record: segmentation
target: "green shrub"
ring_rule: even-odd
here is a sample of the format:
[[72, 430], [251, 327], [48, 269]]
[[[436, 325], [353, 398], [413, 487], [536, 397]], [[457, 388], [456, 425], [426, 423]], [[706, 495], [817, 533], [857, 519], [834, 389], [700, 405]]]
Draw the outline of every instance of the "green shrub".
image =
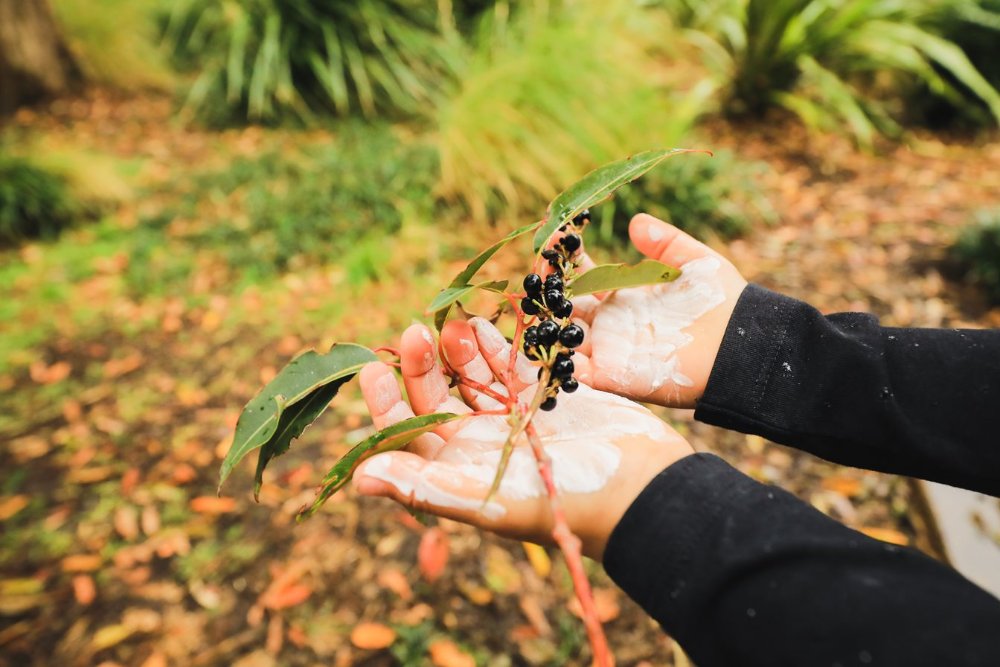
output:
[[[430, 218], [433, 206], [432, 190], [437, 169], [433, 150], [424, 145], [401, 142], [389, 128], [351, 124], [340, 129], [334, 143], [297, 151], [268, 152], [258, 157], [238, 159], [223, 171], [196, 174], [170, 187], [184, 190], [183, 204], [165, 214], [145, 221], [135, 241], [131, 280], [139, 286], [160, 280], [176, 281], [184, 275], [161, 276], [165, 270], [191, 271], [191, 263], [181, 266], [173, 256], [205, 251], [223, 259], [235, 274], [253, 280], [309, 264], [329, 263], [341, 265], [348, 273], [368, 270], [364, 255], [369, 252], [362, 240], [372, 236], [382, 239], [400, 228], [405, 214]], [[169, 247], [169, 243], [180, 243], [183, 248]]]
[[705, 2], [690, 0], [663, 0], [662, 4], [668, 8], [711, 71], [720, 92], [720, 106], [726, 113], [760, 115], [774, 107], [784, 107], [813, 127], [845, 127], [861, 145], [870, 145], [878, 133], [896, 134], [900, 131], [892, 116], [901, 110], [904, 93], [920, 80], [936, 95], [958, 95], [958, 86], [983, 101], [995, 119], [1000, 119], [1000, 93], [986, 81], [957, 44], [939, 34], [941, 13], [963, 0], [717, 0]]
[[0, 156], [0, 244], [11, 244], [32, 238], [52, 239], [73, 222], [79, 209], [74, 203], [67, 184], [63, 178], [40, 168], [26, 159]]
[[441, 158], [441, 193], [447, 198], [463, 202], [477, 219], [488, 217], [502, 207], [535, 211], [565, 186], [599, 164], [641, 149], [676, 145], [692, 124], [698, 105], [693, 97], [675, 98], [654, 84], [655, 63], [650, 55], [651, 45], [658, 41], [665, 26], [653, 23], [655, 16], [630, 1], [617, 0], [562, 8], [557, 3], [521, 2], [508, 15], [506, 2], [483, 18], [471, 57], [466, 59], [455, 92], [441, 103], [436, 111], [437, 141]]
[[414, 0], [182, 0], [174, 5], [164, 27], [164, 36], [178, 65], [198, 72], [187, 99], [188, 106], [210, 121], [240, 120], [273, 121], [289, 115], [307, 119], [318, 113], [345, 115], [358, 111], [370, 117], [378, 112], [413, 113], [426, 105], [450, 68], [447, 45], [441, 36], [435, 4]]
[[754, 178], [767, 165], [742, 162], [731, 151], [719, 151], [712, 157], [705, 155], [690, 155], [669, 160], [639, 180], [619, 191], [614, 198], [597, 212], [598, 238], [605, 243], [614, 238], [627, 238], [627, 225], [634, 213], [645, 212], [668, 221], [700, 238], [716, 235], [726, 238], [741, 234], [755, 222], [770, 223], [776, 214]]
[[968, 277], [985, 288], [991, 299], [1000, 304], [1000, 209], [980, 211], [965, 229], [952, 249], [953, 254], [966, 270]]
[[169, 0], [54, 0], [51, 6], [88, 81], [109, 84], [117, 88], [128, 90], [147, 88], [168, 89], [174, 80], [165, 55], [158, 43], [156, 17]]
[[[947, 39], [955, 43], [994, 88], [1000, 88], [1000, 0], [966, 0], [946, 5], [937, 23], [936, 30]], [[942, 96], [929, 95], [927, 85], [917, 85], [909, 95], [907, 118], [935, 126], [960, 125], [984, 126], [992, 125], [994, 121], [986, 104], [957, 81], [952, 79], [957, 94]], [[948, 72], [941, 71], [942, 76], [948, 77]]]

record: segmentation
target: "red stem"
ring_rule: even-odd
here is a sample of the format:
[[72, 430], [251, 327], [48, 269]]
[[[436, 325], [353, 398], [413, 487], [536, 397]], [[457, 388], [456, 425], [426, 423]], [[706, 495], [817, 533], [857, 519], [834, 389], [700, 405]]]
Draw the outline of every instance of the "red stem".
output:
[[552, 536], [563, 553], [568, 567], [577, 597], [581, 605], [584, 623], [593, 652], [594, 664], [600, 667], [614, 667], [614, 660], [606, 639], [583, 563], [581, 549], [581, 541], [570, 529], [560, 502], [551, 467], [551, 463], [543, 448], [533, 424], [529, 422], [525, 431], [537, 463], [539, 473], [545, 485], [553, 518]]
[[483, 384], [465, 377], [458, 376], [458, 382], [463, 385], [481, 393], [507, 406], [508, 410], [503, 413], [505, 414], [509, 413], [509, 408], [512, 403], [509, 397], [501, 394], [489, 386]]

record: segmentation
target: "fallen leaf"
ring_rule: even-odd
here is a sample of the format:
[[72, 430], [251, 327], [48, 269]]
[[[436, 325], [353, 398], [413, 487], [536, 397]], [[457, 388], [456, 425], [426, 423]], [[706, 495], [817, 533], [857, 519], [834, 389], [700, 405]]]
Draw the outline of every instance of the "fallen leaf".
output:
[[101, 556], [97, 554], [76, 554], [65, 557], [61, 563], [63, 571], [68, 572], [90, 572], [98, 570], [101, 566], [102, 562]]
[[145, 535], [150, 536], [158, 532], [161, 526], [160, 515], [156, 508], [152, 506], [145, 506], [142, 510], [140, 522], [142, 531]]
[[429, 648], [430, 657], [432, 664], [436, 667], [475, 667], [476, 664], [474, 658], [460, 649], [454, 642], [444, 639], [439, 639], [430, 643]]
[[413, 597], [413, 593], [409, 583], [405, 575], [401, 570], [394, 568], [384, 568], [379, 573], [377, 577], [377, 581], [380, 586], [384, 588], [392, 591], [404, 601], [410, 601]]
[[858, 478], [845, 475], [832, 475], [824, 478], [820, 485], [825, 489], [836, 492], [848, 498], [853, 498], [861, 495], [863, 488], [862, 482]]
[[291, 584], [282, 588], [269, 593], [264, 602], [265, 607], [274, 610], [278, 610], [293, 607], [298, 605], [305, 601], [312, 594], [312, 588], [304, 584]]
[[[607, 623], [617, 618], [620, 614], [620, 606], [618, 602], [617, 594], [614, 590], [606, 588], [593, 588], [592, 592], [598, 619], [602, 623]], [[569, 611], [579, 618], [583, 617], [581, 604], [575, 596], [566, 604]]]
[[232, 512], [236, 509], [236, 500], [230, 497], [200, 496], [190, 500], [190, 507], [192, 511], [205, 514], [220, 514]]
[[93, 578], [88, 575], [82, 574], [73, 577], [72, 582], [75, 600], [81, 605], [86, 606], [91, 604], [96, 596], [96, 587]]
[[132, 630], [121, 624], [116, 624], [103, 627], [96, 631], [91, 642], [91, 649], [96, 652], [104, 650], [120, 643], [132, 635]]
[[310, 639], [301, 626], [290, 624], [286, 634], [288, 640], [298, 648], [303, 648], [309, 645]]
[[131, 467], [123, 475], [121, 481], [121, 491], [123, 496], [129, 496], [137, 485], [141, 478], [141, 471], [135, 467]]
[[140, 667], [168, 667], [167, 657], [162, 653], [156, 651], [149, 656], [144, 662], [142, 662]]
[[50, 366], [39, 360], [31, 364], [29, 368], [29, 374], [32, 380], [39, 384], [54, 384], [66, 379], [70, 374], [72, 370], [72, 366], [66, 361], [60, 361], [55, 363]]
[[519, 602], [519, 607], [527, 619], [536, 630], [540, 636], [547, 636], [552, 633], [552, 629], [546, 617], [543, 609], [537, 597], [529, 594], [520, 595]]
[[379, 623], [367, 622], [358, 624], [351, 632], [350, 637], [351, 644], [360, 649], [371, 650], [379, 650], [389, 647], [396, 640], [396, 632], [387, 626]]
[[551, 561], [545, 549], [539, 545], [533, 543], [521, 542], [530, 563], [535, 572], [542, 578], [546, 578], [549, 574], [551, 570]]
[[419, 570], [426, 581], [433, 583], [445, 572], [449, 556], [449, 542], [447, 534], [438, 527], [433, 527], [426, 530], [423, 534], [418, 548], [417, 557]]
[[859, 530], [870, 537], [879, 540], [902, 546], [907, 546], [910, 542], [909, 538], [904, 534], [896, 530], [888, 528], [870, 527], [861, 527]]
[[14, 516], [26, 507], [29, 503], [29, 499], [27, 495], [20, 494], [18, 495], [10, 496], [0, 499], [0, 521], [4, 521]]
[[134, 540], [138, 535], [139, 531], [138, 514], [133, 506], [121, 506], [116, 509], [113, 519], [113, 524], [116, 531], [121, 537], [128, 541]]

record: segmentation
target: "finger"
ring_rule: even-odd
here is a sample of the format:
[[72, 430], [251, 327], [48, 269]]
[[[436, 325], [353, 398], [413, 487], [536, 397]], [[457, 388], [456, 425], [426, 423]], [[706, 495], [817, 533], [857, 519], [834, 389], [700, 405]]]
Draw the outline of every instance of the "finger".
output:
[[[403, 398], [396, 378], [391, 368], [380, 362], [373, 362], [363, 367], [359, 378], [363, 396], [376, 429], [380, 430], [414, 416], [413, 411]], [[434, 458], [444, 445], [444, 441], [435, 433], [427, 433], [416, 438], [407, 448], [425, 458]]]
[[[459, 399], [449, 393], [449, 383], [437, 358], [433, 336], [426, 326], [415, 323], [404, 332], [401, 342], [401, 363], [403, 378], [413, 411], [418, 415], [445, 412], [460, 414], [468, 413], [472, 410]], [[449, 422], [439, 426], [435, 432], [447, 441], [459, 428], [458, 422]]]
[[[497, 393], [506, 396], [506, 389], [501, 382], [497, 381], [492, 370], [480, 351], [473, 328], [468, 322], [460, 320], [450, 320], [445, 326], [441, 334], [442, 347], [448, 364], [462, 379], [490, 387]], [[479, 410], [491, 410], [504, 407], [499, 401], [471, 387], [460, 383], [458, 388], [465, 401]]]
[[483, 504], [490, 485], [465, 473], [460, 465], [436, 461], [428, 461], [408, 452], [398, 451], [377, 455], [362, 463], [354, 474], [353, 481], [356, 490], [363, 495], [388, 497], [410, 508], [486, 528], [492, 527], [507, 514], [507, 509], [499, 498]]
[[[490, 368], [496, 377], [501, 378], [507, 371], [509, 364], [511, 346], [496, 327], [484, 318], [474, 317], [468, 321], [475, 332], [478, 347]], [[533, 365], [524, 355], [518, 352], [515, 363], [513, 376], [511, 380], [513, 388], [518, 393], [524, 389], [537, 383], [537, 366]]]
[[633, 217], [629, 226], [629, 235], [636, 248], [646, 256], [676, 267], [680, 266], [692, 260], [708, 256], [718, 256], [713, 250], [677, 228], [648, 214], [641, 213]]
[[592, 351], [591, 331], [590, 324], [586, 321], [584, 319], [575, 317], [575, 310], [574, 312], [574, 316], [571, 321], [582, 329], [584, 333], [583, 343], [574, 350], [576, 352], [580, 354], [589, 356]]

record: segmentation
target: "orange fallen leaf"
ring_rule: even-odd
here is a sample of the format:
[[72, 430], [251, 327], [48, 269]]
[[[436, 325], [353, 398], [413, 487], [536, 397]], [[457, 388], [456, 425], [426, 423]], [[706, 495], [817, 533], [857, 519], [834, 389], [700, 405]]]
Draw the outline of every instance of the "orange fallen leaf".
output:
[[401, 570], [394, 568], [385, 568], [378, 573], [377, 580], [378, 584], [382, 587], [392, 591], [404, 601], [410, 601], [413, 597], [413, 593], [410, 585], [405, 575]]
[[131, 467], [123, 475], [121, 481], [121, 491], [124, 496], [129, 496], [137, 485], [141, 478], [141, 471], [135, 467]]
[[269, 619], [266, 638], [265, 647], [268, 653], [275, 656], [279, 654], [283, 645], [284, 636], [283, 619], [281, 615], [274, 615]]
[[351, 632], [350, 640], [353, 645], [359, 649], [372, 650], [379, 650], [389, 647], [396, 640], [396, 632], [387, 626], [379, 623], [366, 622], [358, 624]]
[[27, 495], [20, 494], [0, 499], [0, 521], [6, 520], [14, 516], [26, 507], [29, 503], [29, 499]]
[[75, 598], [80, 605], [86, 606], [91, 604], [96, 596], [96, 587], [93, 578], [88, 575], [82, 574], [73, 577], [72, 584]]
[[265, 607], [274, 610], [278, 610], [293, 607], [298, 605], [305, 601], [312, 594], [312, 588], [304, 584], [291, 584], [270, 592], [264, 601]]
[[193, 480], [197, 477], [197, 471], [190, 465], [186, 463], [178, 463], [173, 470], [172, 477], [174, 482], [179, 485], [185, 484]]
[[230, 497], [200, 496], [192, 499], [189, 504], [192, 511], [205, 514], [221, 514], [231, 512], [236, 509], [236, 500]]
[[296, 646], [300, 648], [303, 648], [309, 644], [309, 638], [300, 625], [289, 625], [286, 635], [289, 641]]
[[454, 642], [445, 639], [441, 639], [430, 642], [429, 651], [432, 664], [436, 667], [475, 667], [475, 661], [472, 656], [462, 651]]
[[907, 546], [910, 542], [909, 538], [904, 534], [896, 530], [888, 528], [870, 527], [861, 527], [859, 530], [870, 537], [879, 540], [902, 546]]
[[98, 570], [102, 564], [102, 559], [100, 555], [94, 554], [76, 554], [65, 557], [61, 563], [63, 571], [68, 572], [89, 572]]
[[857, 478], [844, 475], [834, 475], [826, 477], [822, 480], [821, 484], [823, 488], [840, 494], [848, 498], [853, 498], [861, 495], [863, 488], [862, 482]]
[[417, 554], [418, 567], [425, 580], [432, 583], [438, 579], [445, 571], [449, 556], [449, 542], [447, 534], [438, 527], [433, 527], [426, 530], [422, 535]]
[[123, 506], [116, 509], [113, 519], [113, 524], [116, 531], [123, 538], [128, 541], [134, 540], [138, 535], [139, 531], [138, 514], [134, 508], [130, 506]]
[[149, 537], [159, 531], [161, 524], [160, 515], [156, 508], [152, 506], [145, 506], [142, 510], [140, 522], [143, 533]]
[[72, 371], [72, 367], [67, 361], [59, 361], [49, 366], [40, 360], [31, 364], [29, 368], [29, 374], [32, 380], [39, 384], [52, 384], [57, 383], [67, 378]]

